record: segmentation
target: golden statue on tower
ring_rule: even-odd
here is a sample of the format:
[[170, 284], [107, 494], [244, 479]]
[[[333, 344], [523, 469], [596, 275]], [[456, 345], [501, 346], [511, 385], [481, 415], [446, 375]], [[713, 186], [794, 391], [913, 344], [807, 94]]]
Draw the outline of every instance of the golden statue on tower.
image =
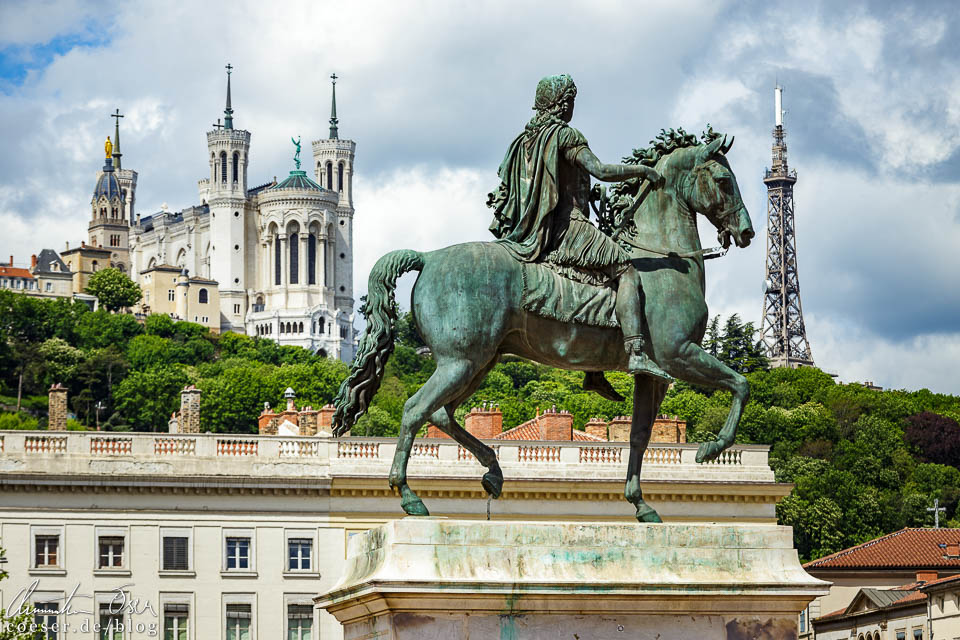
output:
[[105, 142], [105, 154], [108, 159], [112, 157], [113, 145], [108, 135]]

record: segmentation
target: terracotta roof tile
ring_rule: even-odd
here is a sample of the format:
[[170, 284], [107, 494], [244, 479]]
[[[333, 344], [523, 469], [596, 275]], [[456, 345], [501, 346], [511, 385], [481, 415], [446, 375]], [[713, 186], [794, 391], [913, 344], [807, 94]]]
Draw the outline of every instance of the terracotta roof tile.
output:
[[830, 618], [842, 616], [846, 611], [846, 607], [823, 615], [815, 619], [817, 621], [825, 620]]
[[[502, 440], [517, 440], [534, 441], [541, 440], [541, 429], [536, 419], [534, 419], [496, 435], [493, 439]], [[602, 438], [576, 429], [572, 429], [572, 441], [599, 442], [607, 442]]]
[[960, 557], [946, 557], [945, 544], [960, 544], [960, 529], [945, 529], [906, 528], [901, 530], [807, 563], [803, 567], [808, 569], [862, 569], [866, 568], [889, 569], [893, 568], [914, 570], [919, 568], [942, 569], [960, 569]]
[[932, 586], [936, 586], [951, 582], [956, 582], [960, 583], [960, 574], [942, 578], [941, 578], [924, 583], [918, 586], [917, 588], [924, 588]]
[[8, 266], [0, 266], [0, 276], [17, 277], [33, 280], [34, 278], [33, 274], [27, 269]]

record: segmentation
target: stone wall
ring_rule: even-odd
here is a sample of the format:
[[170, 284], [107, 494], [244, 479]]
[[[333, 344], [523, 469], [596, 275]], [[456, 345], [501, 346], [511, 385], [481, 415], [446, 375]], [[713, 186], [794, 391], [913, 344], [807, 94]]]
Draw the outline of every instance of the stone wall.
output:
[[48, 430], [55, 431], [65, 431], [67, 419], [67, 390], [61, 383], [56, 383], [49, 388], [48, 413]]

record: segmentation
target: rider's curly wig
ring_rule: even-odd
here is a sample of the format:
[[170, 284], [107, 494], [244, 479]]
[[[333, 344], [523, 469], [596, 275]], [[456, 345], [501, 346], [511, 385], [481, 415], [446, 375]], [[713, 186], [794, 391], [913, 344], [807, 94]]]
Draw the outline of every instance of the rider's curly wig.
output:
[[533, 109], [537, 112], [527, 125], [525, 130], [532, 132], [544, 126], [551, 124], [565, 124], [561, 117], [568, 101], [574, 99], [577, 94], [577, 89], [572, 77], [566, 74], [543, 77], [538, 84]]

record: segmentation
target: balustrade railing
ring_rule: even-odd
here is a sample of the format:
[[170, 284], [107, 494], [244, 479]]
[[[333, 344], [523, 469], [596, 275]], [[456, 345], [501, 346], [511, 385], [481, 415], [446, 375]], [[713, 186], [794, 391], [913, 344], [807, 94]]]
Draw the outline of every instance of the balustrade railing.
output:
[[[242, 473], [243, 469], [219, 466], [255, 459], [261, 462], [284, 459], [297, 459], [305, 463], [335, 466], [345, 473], [366, 473], [389, 465], [396, 449], [396, 439], [352, 437], [343, 438], [212, 434], [175, 434], [79, 432], [5, 431], [0, 434], [0, 459], [21, 458], [28, 463], [31, 458], [38, 458], [36, 465], [48, 465], [39, 458], [54, 456], [100, 458], [128, 457], [140, 460], [151, 458], [172, 462], [182, 458], [184, 466], [182, 473], [208, 474], [204, 461], [216, 459], [216, 466], [209, 467], [212, 473]], [[620, 474], [629, 457], [630, 448], [627, 442], [564, 442], [499, 441], [488, 443], [496, 452], [502, 466], [525, 467], [523, 472], [537, 476], [546, 465], [581, 466], [591, 474]], [[742, 476], [746, 472], [759, 481], [770, 475], [767, 446], [737, 445], [721, 453], [715, 460], [702, 464], [696, 463], [697, 445], [653, 443], [644, 453], [644, 473], [687, 476], [687, 472], [678, 469], [690, 469], [690, 474], [720, 476], [729, 472]], [[469, 451], [453, 440], [416, 439], [410, 454], [421, 470], [428, 464], [461, 465], [465, 473], [478, 462]], [[271, 473], [286, 474], [279, 468]]]

